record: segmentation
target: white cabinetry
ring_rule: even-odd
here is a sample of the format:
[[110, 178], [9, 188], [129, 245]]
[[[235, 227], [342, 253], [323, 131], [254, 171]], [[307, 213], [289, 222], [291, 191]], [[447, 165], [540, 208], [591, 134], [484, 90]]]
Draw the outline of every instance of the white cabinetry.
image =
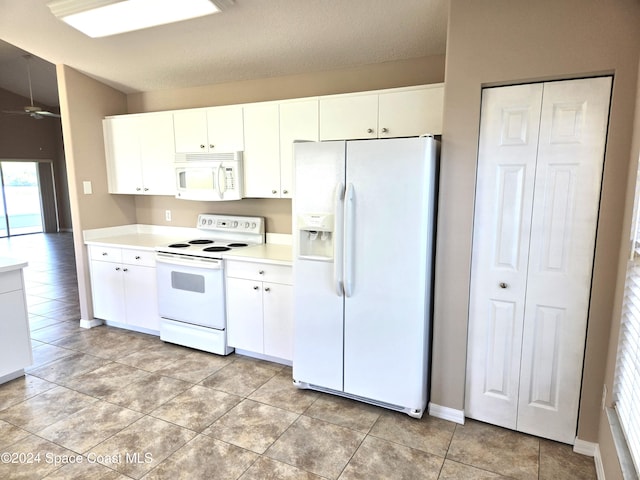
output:
[[243, 118], [243, 110], [241, 105], [234, 105], [202, 109], [184, 110], [173, 112], [173, 124], [175, 139], [175, 153], [208, 153], [240, 151], [244, 150]]
[[426, 86], [414, 87], [386, 91], [328, 96], [320, 98], [320, 140], [358, 139], [403, 137], [442, 133], [442, 119], [444, 86], [440, 84]]
[[282, 198], [291, 198], [293, 193], [293, 144], [295, 140], [304, 141], [319, 141], [319, 107], [317, 98], [313, 98], [300, 101], [289, 101], [280, 103], [280, 187]]
[[157, 308], [157, 293], [155, 259], [153, 251], [129, 249], [113, 247], [89, 246], [92, 294], [93, 301], [94, 317], [136, 330], [154, 333], [158, 334], [160, 319]]
[[16, 378], [24, 373], [23, 369], [32, 364], [32, 353], [26, 303], [22, 269], [0, 272], [0, 320], [0, 383]]
[[244, 106], [244, 120], [245, 148], [243, 157], [245, 181], [244, 186], [244, 195], [248, 197], [269, 198], [277, 198], [281, 197], [280, 178], [279, 111], [278, 104], [274, 102], [266, 102]]
[[174, 152], [172, 115], [168, 113], [152, 113], [154, 114], [127, 115], [107, 118], [103, 120], [103, 126], [107, 167], [109, 193], [126, 194], [175, 195]]
[[228, 340], [229, 346], [288, 362], [293, 359], [293, 328], [291, 266], [227, 260], [226, 269], [227, 282], [226, 287]]
[[244, 163], [245, 187], [245, 196], [261, 198], [291, 198], [293, 190], [293, 141], [298, 140], [318, 141], [318, 98], [300, 100], [244, 105], [245, 142]]

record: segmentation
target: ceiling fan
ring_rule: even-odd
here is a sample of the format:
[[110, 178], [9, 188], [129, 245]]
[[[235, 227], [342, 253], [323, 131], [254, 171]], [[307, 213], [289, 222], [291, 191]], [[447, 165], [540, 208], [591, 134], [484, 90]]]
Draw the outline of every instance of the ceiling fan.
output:
[[30, 61], [32, 56], [28, 54], [23, 56], [27, 63], [27, 69], [30, 100], [30, 106], [24, 106], [22, 110], [6, 111], [2, 111], [2, 113], [9, 114], [24, 115], [28, 115], [35, 119], [41, 119], [45, 117], [60, 118], [59, 114], [47, 111], [40, 107], [34, 105], [33, 98], [31, 76], [31, 66]]

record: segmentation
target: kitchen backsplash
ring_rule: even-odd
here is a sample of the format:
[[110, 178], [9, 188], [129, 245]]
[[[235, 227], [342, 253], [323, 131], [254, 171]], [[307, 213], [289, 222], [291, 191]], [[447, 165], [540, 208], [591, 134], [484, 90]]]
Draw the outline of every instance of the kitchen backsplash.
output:
[[[142, 224], [182, 227], [195, 227], [198, 213], [210, 213], [257, 216], [265, 216], [265, 228], [267, 233], [278, 233], [291, 234], [291, 199], [244, 199], [236, 201], [222, 202], [207, 202], [183, 200], [168, 196], [135, 196], [135, 203], [137, 223]], [[171, 211], [171, 221], [166, 220], [166, 210]]]

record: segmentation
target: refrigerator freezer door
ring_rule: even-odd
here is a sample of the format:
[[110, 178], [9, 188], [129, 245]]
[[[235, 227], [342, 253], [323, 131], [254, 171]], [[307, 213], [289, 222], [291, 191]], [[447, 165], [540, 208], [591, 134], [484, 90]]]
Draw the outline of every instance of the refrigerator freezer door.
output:
[[436, 162], [435, 141], [431, 138], [413, 138], [347, 142], [346, 184], [352, 184], [352, 222], [345, 222], [345, 238], [353, 238], [353, 248], [346, 261], [353, 263], [345, 266], [345, 272], [350, 272], [351, 291], [345, 302], [344, 343], [344, 389], [346, 393], [418, 410], [424, 409], [426, 402], [431, 274], [431, 262]]
[[[342, 217], [342, 195], [337, 194], [339, 184], [344, 185], [345, 159], [345, 141], [317, 143], [299, 143], [294, 145], [295, 169], [295, 196], [293, 200], [293, 222], [294, 250], [293, 272], [294, 278], [294, 343], [293, 378], [297, 381], [341, 391], [343, 387], [343, 295], [337, 291], [335, 274], [342, 270], [334, 268], [335, 257], [341, 258], [342, 239], [333, 235], [334, 247], [338, 249], [333, 259], [319, 260], [301, 258], [299, 246], [300, 233], [298, 219], [309, 213], [324, 213], [333, 215], [339, 222]], [[341, 228], [334, 229], [334, 235], [340, 237]]]

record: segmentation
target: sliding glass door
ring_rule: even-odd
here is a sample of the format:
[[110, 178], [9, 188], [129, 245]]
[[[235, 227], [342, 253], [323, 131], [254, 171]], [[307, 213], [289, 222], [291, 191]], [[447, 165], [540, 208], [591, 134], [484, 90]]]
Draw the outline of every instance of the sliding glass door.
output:
[[0, 176], [2, 188], [2, 200], [0, 204], [0, 236], [6, 236], [42, 232], [43, 228], [42, 213], [37, 162], [1, 161], [0, 166]]

